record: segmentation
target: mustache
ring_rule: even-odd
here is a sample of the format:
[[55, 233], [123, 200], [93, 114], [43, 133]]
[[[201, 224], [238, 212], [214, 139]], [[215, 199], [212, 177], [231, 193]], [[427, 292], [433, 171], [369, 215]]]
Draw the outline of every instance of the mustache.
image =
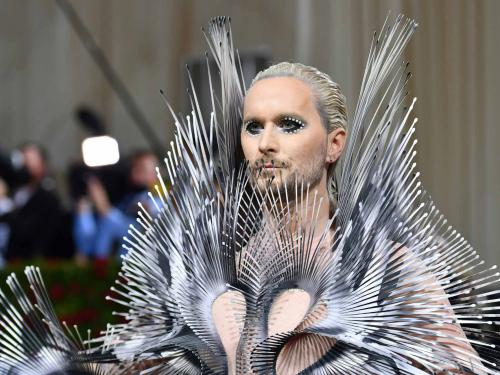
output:
[[267, 159], [261, 158], [263, 159], [258, 159], [252, 163], [250, 165], [251, 169], [256, 170], [260, 170], [264, 168], [286, 168], [290, 165], [286, 162], [281, 160], [275, 159]]

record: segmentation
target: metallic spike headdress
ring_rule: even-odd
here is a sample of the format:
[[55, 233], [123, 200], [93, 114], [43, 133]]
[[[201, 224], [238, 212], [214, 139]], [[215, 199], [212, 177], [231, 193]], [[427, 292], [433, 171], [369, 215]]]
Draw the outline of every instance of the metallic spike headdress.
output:
[[[27, 270], [40, 310], [30, 303], [13, 278], [9, 282], [22, 309], [19, 313], [2, 293], [0, 360], [6, 367], [0, 373], [22, 373], [44, 374], [73, 367], [75, 363], [89, 373], [101, 372], [105, 362], [116, 364], [110, 371], [130, 371], [130, 367], [159, 374], [230, 373], [414, 374], [449, 372], [496, 373], [500, 361], [496, 345], [500, 336], [484, 327], [498, 325], [495, 307], [498, 302], [498, 273], [485, 268], [469, 244], [450, 227], [422, 191], [415, 168], [413, 100], [408, 108], [403, 105], [406, 101], [407, 64], [400, 62], [401, 54], [417, 24], [401, 16], [374, 37], [357, 106], [338, 176], [338, 204], [336, 214], [322, 227], [317, 215], [323, 203], [305, 183], [295, 180], [295, 186], [284, 191], [257, 187], [244, 169], [238, 168], [236, 156], [244, 88], [227, 18], [214, 19], [206, 37], [220, 73], [221, 95], [212, 94], [212, 111], [209, 124], [204, 124], [192, 81], [191, 92], [192, 114], [185, 118], [174, 116], [178, 133], [165, 161], [171, 190], [160, 174], [156, 193], [163, 204], [155, 218], [141, 207], [136, 226], [131, 228], [123, 246], [128, 250], [115, 288], [125, 323], [111, 326], [103, 336], [88, 342], [94, 349], [80, 347], [64, 335], [46, 297], [38, 272]], [[26, 358], [35, 358], [37, 366], [26, 367]], [[221, 335], [222, 325], [231, 334]], [[295, 324], [284, 324], [295, 316]]]

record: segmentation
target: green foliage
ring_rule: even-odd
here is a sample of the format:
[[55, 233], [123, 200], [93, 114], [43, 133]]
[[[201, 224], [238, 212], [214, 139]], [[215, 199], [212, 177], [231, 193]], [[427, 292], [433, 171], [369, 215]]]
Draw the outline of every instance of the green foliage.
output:
[[71, 261], [57, 261], [38, 260], [25, 263], [16, 262], [15, 264], [10, 264], [0, 272], [1, 287], [5, 292], [10, 288], [4, 283], [9, 274], [15, 273], [22, 286], [29, 292], [28, 282], [24, 274], [24, 268], [29, 265], [39, 266], [45, 285], [52, 301], [59, 319], [66, 322], [69, 326], [78, 325], [80, 332], [86, 332], [89, 328], [93, 337], [97, 336], [99, 332], [105, 329], [107, 323], [117, 323], [117, 318], [112, 315], [112, 311], [118, 307], [115, 303], [105, 300], [105, 296], [113, 294], [109, 289], [114, 283], [120, 267], [120, 263], [116, 261], [102, 261], [91, 263], [85, 266], [80, 266]]

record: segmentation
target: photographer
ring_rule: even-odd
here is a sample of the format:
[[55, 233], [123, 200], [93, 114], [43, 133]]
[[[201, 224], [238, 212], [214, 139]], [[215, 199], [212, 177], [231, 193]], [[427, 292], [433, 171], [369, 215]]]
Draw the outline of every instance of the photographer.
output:
[[[32, 142], [26, 142], [15, 152], [10, 165], [7, 157], [3, 156], [0, 171], [1, 175], [11, 187], [12, 192], [10, 209], [5, 211], [0, 217], [3, 228], [8, 228], [8, 234], [6, 260], [19, 259], [28, 259], [38, 257], [52, 257], [57, 246], [56, 238], [60, 228], [62, 211], [59, 199], [56, 193], [53, 180], [48, 176], [48, 157], [42, 146]], [[4, 200], [9, 199], [4, 193]]]
[[[8, 187], [6, 182], [0, 177], [0, 217], [12, 211], [13, 207], [13, 203], [8, 194]], [[10, 228], [8, 224], [0, 222], [0, 269], [4, 268], [5, 262], [4, 258], [7, 250]]]
[[148, 151], [138, 151], [131, 156], [128, 174], [130, 189], [116, 205], [112, 205], [109, 195], [100, 179], [95, 176], [87, 178], [87, 194], [80, 198], [77, 204], [73, 232], [77, 248], [77, 263], [84, 264], [92, 257], [98, 260], [104, 260], [110, 257], [116, 245], [128, 231], [130, 224], [134, 223], [137, 210], [137, 203], [141, 202], [153, 215], [156, 211], [147, 194], [157, 179], [155, 168], [158, 162], [154, 154]]

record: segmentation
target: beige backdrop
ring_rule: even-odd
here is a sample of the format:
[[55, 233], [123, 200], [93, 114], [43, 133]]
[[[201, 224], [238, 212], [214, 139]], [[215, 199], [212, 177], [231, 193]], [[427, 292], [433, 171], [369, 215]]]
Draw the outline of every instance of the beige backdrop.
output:
[[[500, 24], [500, 1], [448, 0], [378, 0], [353, 1], [271, 0], [197, 0], [162, 1], [158, 0], [74, 0], [73, 4], [153, 125], [161, 140], [167, 142], [172, 135], [172, 123], [158, 95], [160, 87], [165, 90], [170, 101], [181, 111], [184, 101], [184, 76], [182, 67], [186, 59], [204, 52], [206, 47], [200, 29], [212, 15], [232, 15], [235, 41], [241, 50], [269, 48], [275, 60], [295, 60], [314, 65], [328, 72], [342, 85], [352, 110], [355, 102], [372, 33], [380, 28], [389, 10], [394, 14], [402, 12], [418, 20], [420, 27], [409, 47], [407, 56], [411, 61], [415, 76], [411, 84], [411, 92], [419, 98], [416, 113], [420, 119], [417, 133], [420, 139], [418, 160], [425, 186], [449, 221], [470, 240], [489, 262], [499, 263], [500, 222], [499, 198], [500, 176], [498, 142], [500, 138], [498, 122], [500, 118]], [[103, 113], [111, 132], [119, 141], [123, 152], [147, 144], [52, 0], [0, 0], [0, 146], [11, 147], [28, 138], [46, 144], [52, 156], [54, 169], [61, 174], [69, 160], [77, 158], [82, 135], [77, 129], [71, 113], [79, 103], [91, 104]]]

